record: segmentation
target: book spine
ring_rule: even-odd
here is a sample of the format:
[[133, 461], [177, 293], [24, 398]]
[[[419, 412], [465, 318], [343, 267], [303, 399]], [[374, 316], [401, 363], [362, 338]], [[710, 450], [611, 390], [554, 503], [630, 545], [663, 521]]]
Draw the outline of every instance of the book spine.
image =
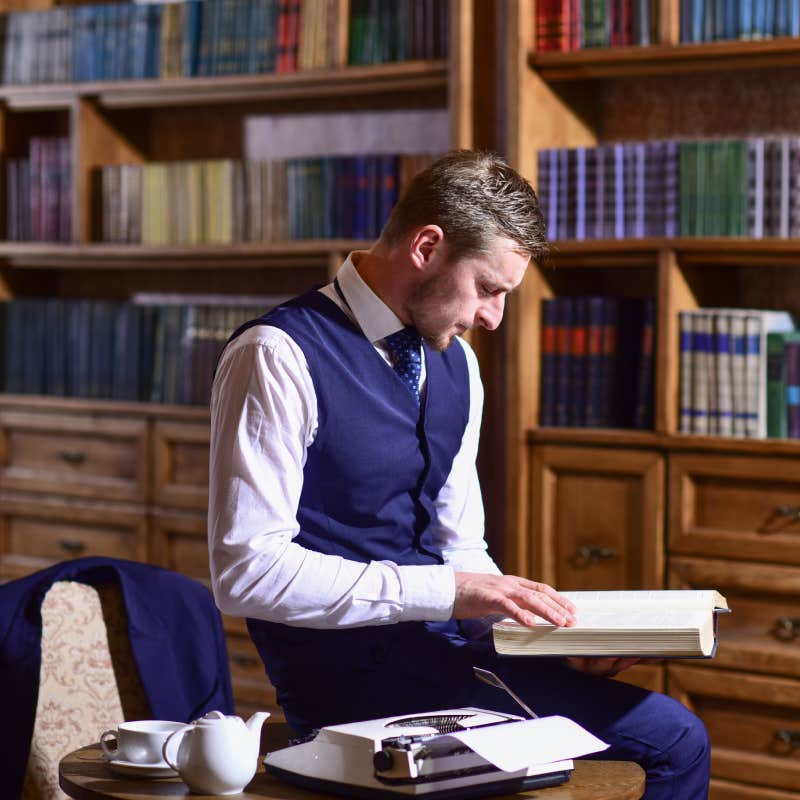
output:
[[569, 425], [571, 370], [571, 335], [573, 306], [572, 298], [562, 296], [557, 298], [556, 349], [556, 383], [555, 424], [562, 427]]
[[789, 438], [800, 439], [800, 341], [789, 341], [785, 343], [786, 357], [786, 402], [787, 434]]
[[731, 373], [731, 347], [730, 318], [724, 311], [718, 311], [714, 316], [714, 339], [717, 397], [717, 434], [729, 437], [733, 435], [733, 405]]
[[679, 427], [680, 433], [692, 433], [693, 386], [692, 382], [693, 376], [693, 313], [688, 311], [680, 311], [679, 316], [680, 348], [680, 400]]
[[788, 394], [787, 389], [787, 356], [782, 333], [773, 332], [767, 334], [767, 383], [766, 387], [767, 415], [767, 437], [772, 438], [786, 438], [788, 434], [787, 409]]
[[556, 383], [557, 379], [556, 366], [557, 327], [558, 321], [557, 302], [556, 298], [542, 298], [541, 303], [540, 366], [540, 398], [539, 421], [540, 426], [554, 426], [556, 421], [555, 410]]

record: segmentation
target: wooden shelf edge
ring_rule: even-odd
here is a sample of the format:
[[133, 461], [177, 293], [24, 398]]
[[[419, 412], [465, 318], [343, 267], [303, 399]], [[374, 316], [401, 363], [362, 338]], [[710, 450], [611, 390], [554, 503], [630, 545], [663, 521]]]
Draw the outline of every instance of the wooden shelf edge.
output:
[[756, 239], [727, 237], [701, 238], [684, 237], [680, 238], [607, 239], [599, 240], [568, 240], [551, 242], [551, 254], [548, 261], [559, 267], [591, 267], [656, 265], [660, 253], [671, 250], [686, 264], [746, 265], [756, 262], [760, 265], [793, 266], [800, 264], [800, 239], [780, 239], [776, 238]]
[[766, 455], [796, 457], [800, 454], [800, 440], [776, 439], [740, 439], [684, 434], [664, 434], [647, 431], [621, 429], [557, 428], [546, 427], [528, 430], [526, 436], [528, 445], [552, 444], [582, 446], [605, 446], [627, 448], [647, 448], [676, 451], [739, 453], [751, 455]]
[[201, 422], [210, 421], [210, 410], [204, 406], [196, 406], [112, 400], [0, 393], [0, 412], [7, 408], [31, 410], [76, 413], [94, 413], [120, 415], [130, 415], [176, 419]]
[[396, 63], [277, 74], [243, 75], [76, 83], [0, 86], [0, 98], [13, 110], [24, 110], [69, 108], [79, 97], [95, 97], [101, 105], [109, 108], [207, 105], [278, 100], [303, 100], [343, 96], [382, 94], [402, 94], [421, 90], [446, 89], [448, 74], [446, 60], [418, 60]]
[[111, 244], [80, 244], [0, 242], [0, 260], [13, 268], [35, 269], [39, 268], [88, 269], [170, 268], [185, 269], [210, 268], [270, 268], [325, 267], [331, 253], [345, 253], [356, 249], [368, 247], [370, 243], [358, 240], [297, 240], [273, 243], [237, 243], [214, 245], [182, 246], [162, 246]]
[[769, 40], [753, 41], [722, 41], [691, 44], [640, 46], [588, 49], [569, 52], [529, 52], [528, 64], [546, 80], [551, 82], [635, 77], [650, 75], [666, 75], [703, 71], [763, 69], [800, 66], [800, 38], [782, 37]]

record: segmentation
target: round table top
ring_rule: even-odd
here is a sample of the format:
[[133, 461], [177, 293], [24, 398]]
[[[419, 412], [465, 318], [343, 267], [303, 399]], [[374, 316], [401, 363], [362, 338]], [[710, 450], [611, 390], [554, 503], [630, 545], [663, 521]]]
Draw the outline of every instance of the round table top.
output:
[[[68, 754], [59, 764], [59, 784], [65, 793], [76, 800], [152, 800], [190, 795], [188, 786], [176, 777], [152, 779], [115, 776], [104, 761], [99, 745], [91, 745]], [[575, 760], [575, 768], [569, 781], [559, 786], [533, 790], [506, 797], [537, 798], [544, 800], [638, 800], [644, 792], [644, 771], [634, 762]], [[243, 793], [234, 796], [242, 800], [322, 800], [332, 796], [294, 787], [264, 772], [263, 766], [259, 766], [259, 771]], [[193, 800], [201, 800], [202, 796], [191, 794]]]

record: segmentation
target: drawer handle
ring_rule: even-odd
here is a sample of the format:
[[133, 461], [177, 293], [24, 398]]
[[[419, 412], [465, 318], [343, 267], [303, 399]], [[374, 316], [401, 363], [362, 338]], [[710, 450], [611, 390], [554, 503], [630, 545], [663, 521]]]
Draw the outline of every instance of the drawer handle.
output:
[[72, 539], [61, 538], [58, 543], [60, 548], [64, 551], [70, 554], [78, 554], [86, 550], [86, 546], [82, 540]]
[[616, 551], [612, 548], [605, 546], [595, 546], [583, 545], [576, 552], [569, 560], [572, 565], [578, 569], [582, 569], [590, 567], [602, 561], [616, 557]]
[[85, 453], [80, 450], [71, 450], [69, 449], [60, 451], [59, 455], [62, 460], [71, 465], [77, 465], [81, 464], [85, 461], [86, 457]]
[[250, 668], [258, 666], [260, 664], [260, 660], [256, 657], [240, 654], [233, 654], [230, 659], [239, 666]]
[[800, 747], [800, 730], [781, 729], [775, 732], [774, 737], [783, 747], [784, 751], [787, 755]]
[[776, 619], [771, 632], [776, 639], [783, 641], [791, 641], [800, 636], [800, 618], [796, 617], [781, 616]]

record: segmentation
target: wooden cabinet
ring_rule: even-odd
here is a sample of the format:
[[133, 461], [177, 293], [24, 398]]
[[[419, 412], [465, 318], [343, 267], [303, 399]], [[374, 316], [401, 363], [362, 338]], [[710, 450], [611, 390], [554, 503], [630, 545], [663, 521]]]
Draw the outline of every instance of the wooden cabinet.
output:
[[[795, 440], [730, 439], [680, 433], [680, 313], [706, 307], [790, 310], [800, 320], [799, 239], [659, 238], [556, 240], [550, 263], [532, 265], [519, 291], [509, 298], [505, 323], [505, 569], [555, 581], [558, 588], [633, 589], [638, 578], [651, 587], [719, 588], [734, 612], [719, 619], [721, 638], [717, 658], [704, 663], [669, 663], [667, 689], [696, 710], [709, 727], [712, 743], [712, 800], [786, 800], [800, 797], [797, 691], [799, 624], [798, 588], [800, 548], [800, 444]], [[537, 186], [540, 152], [655, 140], [745, 138], [754, 134], [776, 136], [799, 129], [796, 112], [777, 98], [800, 77], [800, 39], [715, 42], [696, 45], [679, 44], [680, 2], [661, 0], [659, 43], [651, 47], [590, 48], [571, 52], [536, 52], [536, 1], [510, 0], [505, 27], [505, 146], [509, 161]], [[540, 314], [542, 300], [569, 296], [655, 299], [653, 423], [640, 430], [540, 427], [539, 406], [542, 389]], [[646, 480], [637, 481], [635, 467], [624, 476], [625, 457], [650, 458], [661, 466], [655, 496], [644, 503]], [[577, 220], [567, 185], [558, 185], [558, 212]], [[650, 508], [656, 522], [641, 519], [641, 508]], [[657, 554], [643, 559], [648, 546]]]
[[565, 590], [579, 590], [611, 585], [628, 589], [640, 589], [659, 584], [663, 581], [663, 526], [664, 464], [660, 453], [616, 448], [583, 448], [554, 445], [531, 447], [532, 466], [530, 560], [527, 572]]
[[786, 678], [768, 677], [741, 672], [671, 664], [668, 668], [668, 690], [703, 718], [712, 740], [712, 773], [715, 777], [744, 784], [796, 791], [800, 785], [800, 759], [797, 752], [800, 739], [800, 681]]
[[740, 560], [800, 565], [800, 463], [797, 458], [757, 457], [730, 454], [680, 453], [670, 456], [670, 547], [672, 552], [689, 555], [704, 554]]

